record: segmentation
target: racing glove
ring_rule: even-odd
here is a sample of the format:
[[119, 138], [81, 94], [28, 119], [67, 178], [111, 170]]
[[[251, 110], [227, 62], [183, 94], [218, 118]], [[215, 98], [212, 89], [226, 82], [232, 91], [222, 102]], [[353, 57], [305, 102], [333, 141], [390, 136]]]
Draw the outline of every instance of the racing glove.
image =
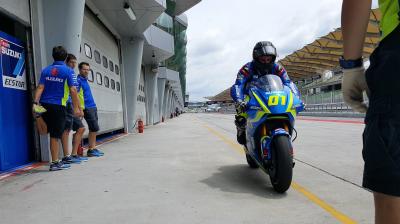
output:
[[369, 90], [366, 81], [365, 75], [365, 71], [364, 67], [357, 67], [359, 68], [347, 69], [343, 69], [343, 73], [344, 73], [342, 81], [342, 90], [344, 102], [350, 106], [354, 110], [363, 113], [367, 112], [367, 105], [363, 101], [363, 91], [366, 91], [369, 97]]
[[236, 110], [238, 114], [245, 112], [247, 104], [247, 103], [243, 101], [238, 101], [240, 102], [237, 102], [236, 106]]

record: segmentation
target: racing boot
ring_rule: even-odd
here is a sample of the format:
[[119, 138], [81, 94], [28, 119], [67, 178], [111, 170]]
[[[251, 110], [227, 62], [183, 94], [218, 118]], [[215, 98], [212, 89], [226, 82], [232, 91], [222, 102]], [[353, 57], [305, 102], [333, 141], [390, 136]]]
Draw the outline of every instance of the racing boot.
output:
[[246, 118], [242, 116], [238, 115], [235, 115], [235, 123], [237, 130], [237, 140], [239, 144], [244, 145], [246, 144]]

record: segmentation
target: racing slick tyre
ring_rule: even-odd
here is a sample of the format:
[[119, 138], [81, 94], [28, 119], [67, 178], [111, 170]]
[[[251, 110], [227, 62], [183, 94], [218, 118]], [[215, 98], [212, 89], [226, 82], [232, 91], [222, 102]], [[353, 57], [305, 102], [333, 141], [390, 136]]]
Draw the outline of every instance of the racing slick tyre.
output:
[[291, 146], [289, 137], [283, 135], [281, 136], [276, 136], [274, 139], [272, 153], [272, 163], [269, 169], [270, 180], [272, 184], [275, 191], [279, 193], [283, 193], [287, 191], [290, 186], [292, 181], [293, 169], [293, 157], [291, 153]]

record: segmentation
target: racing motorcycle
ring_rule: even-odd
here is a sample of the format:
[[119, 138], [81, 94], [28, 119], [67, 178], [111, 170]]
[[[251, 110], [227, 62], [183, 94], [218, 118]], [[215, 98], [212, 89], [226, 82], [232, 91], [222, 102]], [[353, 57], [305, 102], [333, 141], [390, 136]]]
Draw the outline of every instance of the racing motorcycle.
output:
[[[247, 118], [246, 133], [246, 143], [244, 148], [248, 165], [252, 168], [260, 168], [269, 175], [272, 184], [275, 191], [279, 193], [283, 193], [287, 191], [291, 184], [294, 164], [293, 157], [292, 135], [295, 131], [294, 127], [296, 115], [304, 109], [304, 105], [299, 97], [294, 94], [289, 87], [284, 85], [279, 77], [275, 75], [266, 75], [261, 77], [249, 86], [249, 94], [246, 98], [247, 104], [245, 112], [241, 115]], [[295, 89], [297, 92], [297, 88], [292, 84]]]

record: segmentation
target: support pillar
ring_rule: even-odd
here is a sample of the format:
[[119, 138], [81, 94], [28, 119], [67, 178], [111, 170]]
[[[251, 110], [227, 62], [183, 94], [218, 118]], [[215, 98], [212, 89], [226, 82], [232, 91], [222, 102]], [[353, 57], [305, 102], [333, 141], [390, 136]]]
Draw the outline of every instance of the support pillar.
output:
[[174, 113], [175, 109], [174, 111], [175, 107], [175, 93], [173, 93], [172, 98], [171, 109], [171, 113], [174, 114]]
[[159, 107], [158, 110], [159, 120], [160, 122], [163, 116], [164, 99], [165, 87], [166, 83], [166, 79], [161, 79], [159, 78], [157, 82], [158, 88], [158, 102]]
[[172, 109], [173, 95], [173, 91], [171, 88], [170, 97], [168, 109], [168, 114], [169, 118], [172, 112], [171, 107]]
[[155, 118], [156, 110], [158, 107], [158, 102], [156, 102], [157, 98], [157, 74], [152, 71], [150, 66], [146, 66], [145, 73], [145, 80], [146, 100], [146, 110], [147, 114], [146, 118], [148, 126], [149, 125], [154, 125], [156, 121], [157, 122]]
[[[78, 57], [79, 57], [82, 32], [85, 4], [85, 0], [72, 0], [68, 1], [60, 0], [38, 0], [36, 1], [31, 1], [32, 19], [32, 37], [34, 52], [36, 72], [35, 77], [37, 81], [40, 77], [41, 69], [49, 64], [53, 63], [52, 52], [53, 47], [62, 45], [69, 53], [73, 54]], [[41, 160], [44, 161], [50, 161], [51, 159], [49, 147], [49, 139], [48, 135], [40, 136]], [[60, 152], [62, 152], [62, 148], [60, 146]]]
[[144, 40], [140, 39], [124, 39], [121, 41], [122, 55], [122, 61], [124, 66], [122, 76], [123, 80], [122, 85], [122, 90], [125, 112], [124, 111], [125, 128], [129, 133], [133, 133], [135, 131], [134, 127], [136, 120], [136, 115], [137, 99], [140, 80], [141, 66], [142, 61], [143, 53]]
[[167, 119], [166, 112], [166, 110], [168, 102], [169, 86], [165, 86], [164, 92], [164, 96], [163, 101], [162, 111], [161, 113], [165, 120]]
[[170, 117], [169, 110], [171, 95], [170, 97], [171, 93], [171, 89], [169, 87], [167, 93], [167, 97], [166, 104], [164, 114], [167, 119], [171, 118]]
[[83, 21], [85, 4], [85, 0], [71, 0], [67, 1], [63, 0], [41, 0], [43, 13], [43, 23], [42, 34], [44, 41], [44, 49], [43, 49], [47, 59], [45, 64], [49, 64], [53, 62], [52, 55], [52, 48], [59, 45], [64, 46], [68, 52], [73, 54], [79, 58]]

